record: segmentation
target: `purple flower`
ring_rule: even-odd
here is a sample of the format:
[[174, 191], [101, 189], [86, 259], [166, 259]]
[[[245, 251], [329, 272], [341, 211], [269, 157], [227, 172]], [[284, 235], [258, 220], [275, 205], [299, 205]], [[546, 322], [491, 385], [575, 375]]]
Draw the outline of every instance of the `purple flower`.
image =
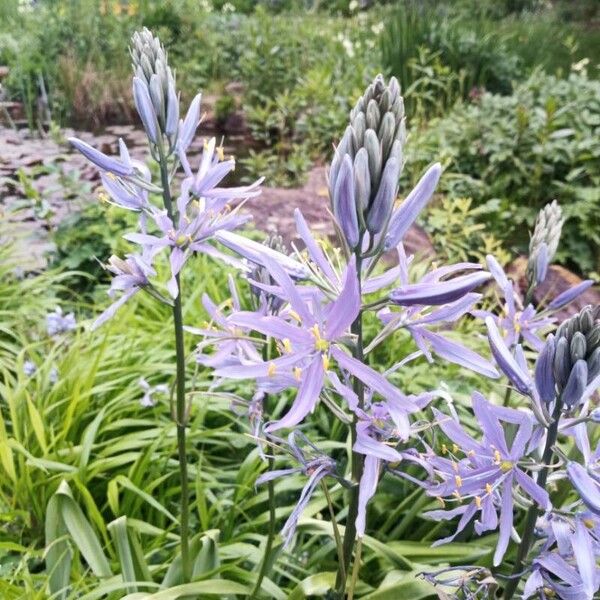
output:
[[432, 281], [422, 282], [415, 284], [405, 284], [390, 293], [390, 300], [394, 303], [402, 306], [425, 305], [441, 305], [450, 303], [461, 298], [484, 283], [490, 278], [490, 274], [485, 272], [459, 276], [449, 280], [440, 281], [439, 279]]
[[129, 156], [124, 143], [120, 138], [119, 143], [121, 151], [121, 156], [120, 160], [106, 155], [81, 140], [77, 138], [72, 137], [68, 139], [72, 146], [74, 147], [90, 161], [103, 171], [119, 176], [124, 177], [132, 176], [134, 173], [134, 168], [133, 163], [129, 160]]
[[491, 317], [496, 321], [496, 325], [509, 348], [513, 348], [523, 339], [531, 345], [535, 350], [541, 350], [544, 343], [538, 333], [545, 330], [554, 323], [554, 318], [537, 313], [535, 308], [530, 304], [523, 308], [522, 302], [514, 287], [513, 282], [508, 279], [503, 269], [493, 256], [487, 255], [487, 261], [488, 267], [502, 293], [504, 299], [501, 316], [497, 316], [488, 311], [473, 311], [474, 315], [484, 319]]
[[[336, 300], [323, 304], [317, 299], [310, 303], [305, 301], [289, 276], [279, 264], [265, 257], [264, 261], [272, 277], [277, 283], [289, 305], [289, 309], [282, 309], [279, 316], [262, 316], [252, 312], [240, 312], [229, 317], [232, 324], [253, 330], [277, 340], [282, 353], [278, 358], [258, 364], [225, 367], [217, 370], [215, 375], [239, 379], [273, 377], [281, 373], [294, 373], [299, 383], [298, 393], [292, 406], [283, 418], [268, 425], [264, 430], [271, 432], [281, 428], [292, 427], [301, 422], [317, 403], [333, 351], [332, 345], [347, 332], [350, 325], [355, 319], [360, 308], [360, 302], [354, 258], [349, 264], [346, 271], [344, 287]], [[259, 281], [252, 283], [261, 289]]]
[[147, 408], [155, 406], [156, 402], [154, 398], [155, 394], [169, 394], [169, 389], [167, 385], [163, 384], [152, 386], [143, 378], [139, 378], [138, 384], [142, 389], [144, 393], [142, 398], [140, 400], [140, 406]]
[[177, 225], [172, 221], [165, 211], [157, 211], [153, 217], [161, 236], [144, 233], [133, 233], [125, 235], [125, 239], [140, 244], [153, 256], [165, 248], [170, 248], [170, 257], [171, 277], [167, 285], [168, 290], [172, 297], [176, 298], [179, 292], [176, 279], [186, 261], [192, 253], [199, 252], [214, 255], [216, 250], [207, 243], [217, 232], [236, 228], [248, 220], [247, 216], [240, 215], [238, 211], [224, 211], [227, 199], [221, 198], [215, 199], [203, 198], [196, 202], [192, 202], [189, 195], [183, 191], [178, 200], [178, 212]]
[[410, 227], [415, 221], [421, 211], [430, 200], [434, 192], [442, 172], [441, 165], [438, 162], [428, 169], [410, 193], [402, 203], [398, 209], [393, 212], [385, 238], [384, 249], [389, 250], [396, 247], [402, 240], [404, 236]]
[[150, 97], [147, 83], [138, 78], [136, 75], [133, 79], [133, 97], [136, 108], [148, 137], [152, 143], [156, 144], [158, 140], [160, 131], [157, 116]]
[[64, 315], [61, 307], [56, 307], [55, 311], [50, 313], [46, 317], [46, 322], [47, 332], [49, 336], [54, 337], [75, 329], [76, 327], [76, 322], [74, 314], [72, 312]]
[[593, 600], [600, 585], [600, 570], [596, 564], [595, 555], [581, 523], [572, 536], [572, 545], [576, 564], [572, 564], [557, 552], [546, 552], [534, 559], [531, 572], [525, 584], [523, 598], [527, 599], [535, 595], [544, 599], [556, 597], [566, 600]]
[[112, 297], [119, 292], [123, 295], [99, 316], [93, 324], [91, 329], [95, 329], [112, 317], [120, 307], [124, 305], [130, 298], [142, 289], [149, 285], [148, 277], [156, 275], [156, 273], [151, 265], [146, 258], [135, 254], [129, 254], [125, 260], [112, 256], [105, 268], [114, 274], [108, 294]]
[[594, 280], [584, 280], [579, 284], [569, 289], [555, 297], [548, 305], [549, 309], [557, 310], [570, 303], [594, 284]]
[[[473, 305], [480, 299], [481, 295], [472, 292], [466, 294], [444, 305], [431, 307], [424, 305], [416, 305], [396, 310], [388, 306], [377, 313], [385, 326], [369, 346], [369, 350], [398, 328], [404, 328], [411, 334], [420, 351], [429, 362], [433, 361], [430, 349], [444, 359], [492, 378], [498, 377], [498, 373], [491, 363], [472, 350], [443, 336], [440, 332], [432, 329], [450, 326], [461, 317], [472, 309]], [[443, 267], [432, 271], [422, 278], [419, 285], [435, 284], [440, 278], [454, 272], [471, 268], [478, 269], [479, 265], [463, 263], [452, 267]], [[398, 247], [399, 261], [399, 275], [401, 284], [407, 287], [409, 259], [405, 256], [401, 243]]]
[[[212, 199], [213, 210], [221, 210], [225, 203], [235, 199], [246, 199], [260, 195], [259, 187], [264, 178], [261, 178], [249, 186], [233, 187], [228, 188], [216, 187], [236, 166], [233, 157], [225, 161], [221, 147], [216, 148], [216, 138], [212, 138], [207, 142], [205, 142], [199, 167], [197, 173], [193, 174], [187, 160], [182, 161], [186, 175], [182, 188], [197, 198]], [[217, 209], [219, 205], [219, 200], [224, 204]]]
[[[301, 493], [299, 500], [283, 527], [281, 534], [284, 538], [284, 547], [289, 546], [295, 532], [299, 518], [306, 507], [314, 491], [324, 477], [335, 474], [335, 462], [329, 457], [323, 453], [300, 432], [294, 431], [289, 434], [288, 441], [288, 446], [292, 455], [300, 465], [299, 467], [271, 471], [261, 475], [255, 483], [258, 485], [274, 479], [298, 473], [302, 473], [309, 478]], [[306, 447], [301, 446], [297, 440], [298, 436]]]
[[[474, 523], [477, 534], [499, 528], [499, 538], [494, 557], [494, 565], [499, 565], [508, 545], [513, 524], [513, 488], [517, 486], [544, 510], [550, 507], [549, 494], [538, 485], [524, 469], [521, 463], [528, 453], [533, 431], [532, 416], [522, 411], [492, 405], [481, 394], [475, 393], [472, 400], [474, 413], [483, 435], [481, 441], [474, 440], [455, 420], [435, 411], [438, 425], [455, 446], [449, 458], [431, 457], [432, 463], [440, 482], [426, 485], [428, 494], [441, 498], [469, 500], [469, 503], [450, 510], [433, 511], [427, 514], [434, 519], [446, 519], [461, 516], [456, 532], [451, 536], [435, 543], [437, 545], [451, 541], [461, 531], [476, 514], [480, 512], [480, 519]], [[516, 427], [512, 444], [507, 440], [503, 422]], [[463, 453], [465, 458], [457, 459], [457, 453]]]
[[23, 364], [23, 373], [24, 373], [26, 377], [31, 377], [35, 374], [37, 370], [37, 366], [34, 362], [30, 360], [26, 360]]

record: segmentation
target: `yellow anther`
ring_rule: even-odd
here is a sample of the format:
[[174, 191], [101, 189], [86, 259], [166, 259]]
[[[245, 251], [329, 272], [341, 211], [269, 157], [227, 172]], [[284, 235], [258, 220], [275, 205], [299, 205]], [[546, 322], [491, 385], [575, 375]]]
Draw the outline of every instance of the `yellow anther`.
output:
[[457, 444], [453, 444], [452, 449], [453, 453], [456, 454], [458, 453], [460, 449], [458, 445]]
[[520, 323], [519, 322], [515, 322], [514, 327], [514, 329], [517, 334], [520, 333], [522, 328]]
[[467, 452], [467, 456], [469, 457], [473, 457], [476, 454], [474, 450], [470, 450]]
[[276, 373], [276, 365], [272, 362], [270, 362], [268, 367], [267, 374], [270, 377], [274, 377]]
[[294, 377], [297, 381], [301, 381], [302, 369], [299, 367], [294, 367], [293, 370]]
[[322, 357], [322, 361], [323, 367], [325, 371], [329, 370], [330, 362], [329, 357], [325, 354], [323, 354]]
[[286, 338], [282, 341], [284, 349], [287, 353], [291, 353], [292, 351], [292, 345], [290, 340], [288, 339], [290, 338]]
[[454, 471], [458, 473], [458, 464], [454, 461], [452, 461], [452, 467]]
[[436, 499], [438, 500], [442, 508], [445, 508], [445, 503], [442, 497], [437, 497]]
[[219, 145], [216, 149], [217, 154], [219, 162], [224, 160], [224, 151], [223, 146]]
[[297, 312], [292, 309], [289, 310], [289, 315], [295, 320], [300, 323], [301, 321], [301, 319]]
[[462, 500], [462, 496], [461, 495], [458, 491], [459, 490], [455, 490], [452, 495], [458, 499], [459, 501]]
[[455, 475], [455, 483], [458, 489], [459, 488], [462, 486], [462, 479], [459, 475]]
[[501, 471], [505, 473], [509, 471], [513, 468], [513, 463], [510, 461], [506, 461], [506, 460], [501, 462], [500, 467]]
[[323, 352], [328, 350], [329, 344], [326, 340], [322, 338], [321, 333], [317, 324], [314, 324], [310, 329], [315, 339], [315, 348], [319, 351]]
[[486, 483], [485, 487], [487, 495], [491, 495], [493, 490], [492, 486], [488, 483]]
[[591, 519], [582, 519], [583, 524], [589, 529], [593, 529], [595, 528], [595, 524], [593, 520]]
[[494, 459], [496, 464], [499, 464], [501, 461], [501, 456], [499, 451], [495, 449], [494, 454]]
[[101, 203], [107, 203], [109, 202], [109, 198], [107, 194], [106, 193], [101, 191], [101, 192], [98, 193], [98, 198]]
[[477, 508], [481, 508], [482, 502], [481, 503], [481, 498], [479, 496], [475, 496], [475, 503], [477, 507]]
[[441, 449], [442, 454], [447, 454], [448, 450], [447, 451], [447, 446], [444, 444], [442, 444]]

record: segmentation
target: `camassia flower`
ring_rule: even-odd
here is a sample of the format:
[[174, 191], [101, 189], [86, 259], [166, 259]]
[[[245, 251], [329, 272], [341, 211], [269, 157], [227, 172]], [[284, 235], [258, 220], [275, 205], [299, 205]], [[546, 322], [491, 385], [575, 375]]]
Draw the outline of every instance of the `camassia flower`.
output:
[[[441, 457], [431, 456], [431, 462], [440, 481], [432, 484], [425, 484], [428, 494], [440, 498], [442, 502], [467, 500], [469, 502], [451, 510], [438, 510], [427, 513], [430, 517], [437, 519], [449, 519], [461, 515], [456, 532], [452, 536], [438, 541], [436, 545], [451, 541], [479, 513], [481, 518], [475, 522], [475, 529], [478, 534], [499, 528], [499, 537], [494, 557], [494, 565], [500, 564], [509, 542], [513, 524], [513, 490], [516, 486], [543, 509], [550, 509], [550, 501], [547, 491], [538, 486], [523, 466], [530, 448], [534, 421], [532, 415], [523, 411], [496, 406], [488, 402], [482, 395], [475, 393], [472, 399], [473, 411], [483, 435], [481, 441], [476, 440], [468, 434], [456, 420], [434, 410], [438, 425], [453, 444], [451, 451], [443, 447], [447, 455]], [[503, 424], [514, 426], [516, 430], [512, 443], [508, 442]]]
[[150, 285], [148, 277], [157, 275], [147, 257], [141, 256], [137, 254], [129, 254], [124, 260], [115, 256], [110, 258], [105, 268], [114, 274], [108, 294], [113, 298], [119, 291], [122, 295], [114, 303], [97, 318], [91, 327], [94, 329], [101, 325], [114, 315], [118, 309], [126, 303], [136, 293]]
[[[280, 294], [288, 304], [277, 316], [263, 316], [254, 312], [241, 312], [230, 317], [230, 322], [237, 326], [250, 329], [276, 340], [281, 356], [256, 364], [242, 364], [220, 368], [215, 371], [216, 376], [237, 379], [259, 379], [293, 375], [298, 381], [298, 393], [289, 411], [280, 419], [267, 425], [264, 431], [269, 432], [296, 426], [313, 410], [317, 403], [326, 378], [335, 361], [340, 367], [358, 378], [375, 391], [409, 412], [417, 409], [412, 401], [389, 383], [385, 377], [350, 356], [342, 349], [341, 344], [348, 339], [350, 326], [356, 318], [360, 309], [360, 299], [355, 261], [352, 257], [345, 270], [342, 288], [335, 299], [330, 299], [315, 291], [308, 299], [303, 296], [301, 286], [296, 286], [282, 266], [266, 257], [263, 261], [278, 286], [269, 286], [269, 292]], [[264, 287], [258, 282], [253, 282], [259, 288]]]
[[195, 252], [215, 255], [219, 253], [208, 243], [218, 231], [235, 229], [248, 220], [247, 216], [241, 215], [238, 210], [229, 211], [225, 210], [228, 198], [202, 198], [195, 201], [184, 190], [177, 202], [178, 208], [178, 216], [175, 222], [169, 217], [166, 210], [156, 212], [153, 216], [156, 225], [161, 235], [155, 235], [144, 233], [133, 233], [125, 235], [125, 239], [140, 244], [154, 255], [167, 247], [171, 249], [170, 256], [171, 277], [167, 285], [168, 290], [172, 297], [176, 298], [179, 293], [176, 278], [188, 258]]
[[[385, 326], [374, 339], [368, 349], [372, 348], [398, 329], [405, 329], [410, 333], [420, 351], [429, 362], [433, 362], [432, 351], [444, 359], [492, 378], [498, 377], [498, 373], [492, 364], [481, 356], [463, 345], [449, 339], [434, 329], [450, 325], [470, 311], [481, 295], [471, 291], [489, 278], [489, 274], [476, 272], [472, 274], [446, 279], [450, 275], [467, 271], [477, 271], [482, 267], [473, 263], [461, 263], [454, 265], [437, 268], [424, 275], [417, 284], [409, 284], [409, 267], [412, 257], [407, 258], [402, 244], [398, 245], [400, 287], [391, 293], [390, 297], [395, 304], [401, 305], [400, 309], [390, 306], [379, 311], [378, 315]], [[445, 299], [441, 300], [438, 290], [444, 288]], [[417, 292], [421, 295], [418, 303], [413, 301]]]
[[[302, 473], [310, 477], [302, 491], [297, 504], [288, 518], [281, 532], [284, 539], [284, 547], [288, 546], [292, 539], [296, 529], [298, 520], [308, 503], [314, 491], [322, 479], [328, 475], [335, 475], [336, 462], [321, 451], [307, 439], [305, 435], [297, 431], [292, 431], [288, 437], [288, 449], [300, 466], [298, 467], [270, 471], [260, 476], [256, 481], [257, 485], [282, 477], [298, 473]], [[299, 437], [302, 445], [297, 441]]]

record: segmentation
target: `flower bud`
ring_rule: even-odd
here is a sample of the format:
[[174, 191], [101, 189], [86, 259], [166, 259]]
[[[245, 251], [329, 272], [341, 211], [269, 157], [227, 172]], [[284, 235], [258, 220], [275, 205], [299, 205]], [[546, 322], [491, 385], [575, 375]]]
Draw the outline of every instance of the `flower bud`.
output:
[[543, 402], [548, 403], [552, 402], [555, 398], [555, 381], [553, 369], [553, 364], [555, 352], [555, 341], [554, 337], [551, 333], [547, 339], [545, 344], [538, 357], [535, 366], [535, 377], [536, 387]]
[[[333, 194], [340, 176], [344, 155], [350, 156], [352, 167], [357, 171], [353, 178], [355, 190], [354, 197], [356, 204], [357, 221], [359, 225], [358, 235], [360, 239], [366, 225], [371, 235], [381, 234], [385, 231], [390, 219], [397, 190], [398, 179], [402, 166], [402, 149], [405, 139], [404, 106], [397, 80], [393, 77], [387, 85], [379, 74], [367, 88], [350, 113], [350, 123], [335, 152], [329, 173], [329, 188], [332, 205], [336, 214]], [[345, 234], [347, 227], [339, 223], [341, 229]], [[368, 166], [368, 177], [364, 168]]]
[[586, 386], [590, 384], [600, 372], [600, 312], [599, 307], [588, 307], [583, 308], [579, 313], [561, 324], [556, 333], [556, 348], [553, 366], [553, 370], [557, 388], [566, 407], [571, 408], [577, 405], [586, 391]]
[[574, 365], [571, 371], [566, 385], [562, 393], [562, 399], [565, 405], [570, 408], [576, 404], [582, 396], [586, 386], [588, 373], [586, 360], [580, 359]]
[[[145, 28], [133, 34], [131, 41], [130, 50], [133, 63], [134, 76], [134, 100], [147, 134], [152, 142], [156, 144], [160, 141], [160, 136], [165, 135], [169, 142], [169, 152], [173, 150], [176, 143], [179, 117], [179, 101], [175, 87], [175, 81], [171, 70], [168, 64], [166, 53], [158, 38], [153, 36], [149, 29]], [[150, 100], [149, 106], [146, 97]]]
[[335, 185], [332, 201], [334, 214], [348, 244], [351, 248], [355, 248], [359, 241], [359, 234], [354, 184], [353, 167], [350, 157], [346, 155], [343, 160]]
[[542, 208], [537, 217], [534, 230], [530, 240], [529, 251], [529, 258], [527, 271], [530, 284], [540, 285], [545, 279], [547, 268], [553, 259], [558, 247], [563, 223], [562, 211], [556, 200]]

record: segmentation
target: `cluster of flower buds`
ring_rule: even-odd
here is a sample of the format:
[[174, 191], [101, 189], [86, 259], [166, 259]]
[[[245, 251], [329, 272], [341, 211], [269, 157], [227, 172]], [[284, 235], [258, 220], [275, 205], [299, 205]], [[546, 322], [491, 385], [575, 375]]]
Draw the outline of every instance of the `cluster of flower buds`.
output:
[[562, 210], [556, 201], [545, 206], [539, 213], [537, 217], [533, 234], [530, 240], [527, 273], [530, 285], [540, 285], [545, 279], [548, 267], [556, 253], [560, 239], [563, 222]]
[[158, 38], [153, 36], [149, 29], [145, 28], [132, 36], [130, 51], [133, 63], [134, 76], [133, 81], [133, 95], [135, 104], [149, 139], [155, 145], [161, 141], [162, 134], [167, 137], [170, 150], [174, 148], [176, 140], [179, 120], [179, 103], [173, 74], [168, 64], [165, 50]]
[[[278, 296], [262, 288], [276, 286], [276, 282], [271, 275], [268, 269], [264, 266], [259, 264], [255, 268], [249, 275], [250, 284], [250, 288], [253, 298], [256, 302], [257, 308], [261, 309], [268, 315], [276, 315], [284, 304], [284, 300]], [[272, 232], [264, 242], [265, 246], [284, 255], [288, 254], [286, 247], [281, 236]], [[255, 281], [258, 285], [251, 283]]]
[[563, 406], [570, 409], [579, 404], [586, 388], [600, 373], [600, 306], [593, 307], [587, 306], [578, 314], [563, 322], [556, 332], [555, 336], [549, 336], [536, 364], [536, 377], [541, 398], [546, 402], [551, 402], [557, 394], [561, 397]]
[[350, 114], [350, 122], [335, 152], [329, 174], [329, 191], [333, 212], [346, 241], [351, 248], [356, 248], [366, 230], [373, 237], [385, 232], [391, 216], [398, 189], [398, 180], [402, 166], [403, 145], [406, 136], [403, 100], [398, 81], [392, 77], [387, 86], [382, 75], [378, 75], [369, 86]]

